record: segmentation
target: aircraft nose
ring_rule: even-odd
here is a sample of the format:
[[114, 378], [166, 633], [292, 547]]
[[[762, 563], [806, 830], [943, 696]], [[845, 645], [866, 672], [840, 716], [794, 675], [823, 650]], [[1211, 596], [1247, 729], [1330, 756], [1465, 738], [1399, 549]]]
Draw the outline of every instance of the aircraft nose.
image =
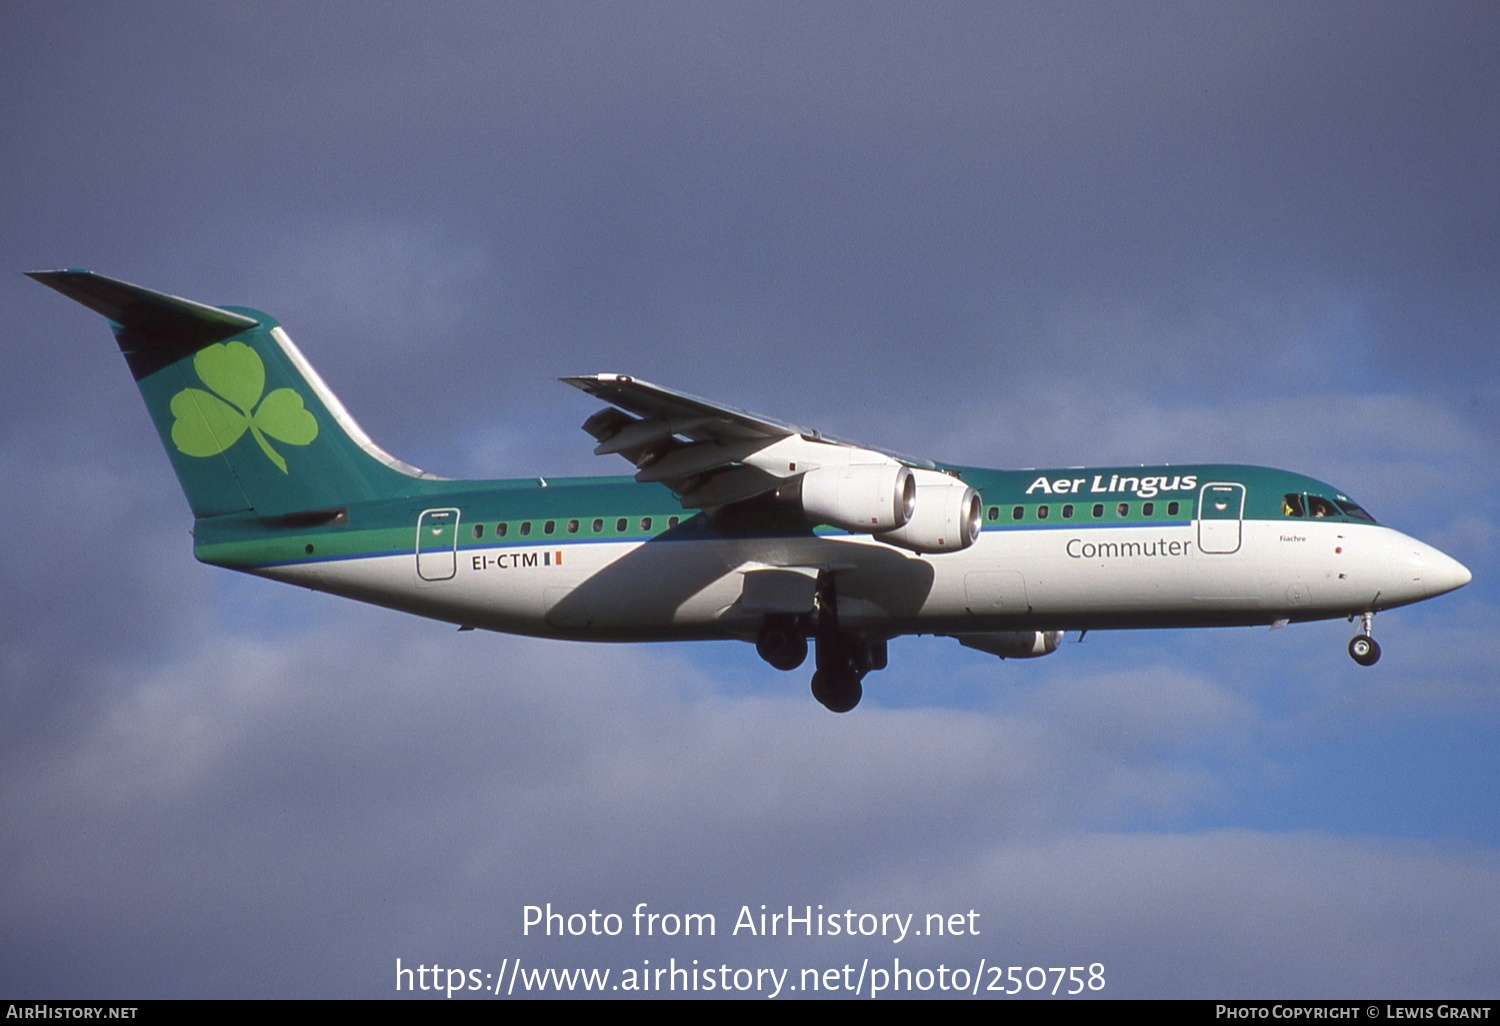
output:
[[1423, 590], [1428, 596], [1440, 595], [1457, 589], [1472, 581], [1472, 574], [1463, 564], [1435, 548], [1423, 545], [1415, 554], [1416, 571]]

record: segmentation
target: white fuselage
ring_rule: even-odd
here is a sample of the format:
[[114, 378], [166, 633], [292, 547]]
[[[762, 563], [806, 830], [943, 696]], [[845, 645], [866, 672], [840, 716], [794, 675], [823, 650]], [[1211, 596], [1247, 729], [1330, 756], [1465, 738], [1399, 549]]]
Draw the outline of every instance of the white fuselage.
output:
[[859, 535], [594, 541], [463, 549], [454, 555], [450, 576], [419, 571], [414, 553], [281, 566], [259, 571], [269, 577], [467, 626], [542, 636], [607, 641], [755, 636], [762, 614], [743, 608], [746, 574], [773, 568], [836, 571], [843, 627], [881, 636], [920, 633], [958, 634], [1023, 628], [1050, 630], [1260, 624], [1341, 617], [1415, 602], [1460, 587], [1470, 576], [1460, 564], [1428, 545], [1382, 526], [1341, 522], [1242, 520], [1234, 537], [1214, 536], [1212, 522], [1104, 527], [1079, 525], [984, 531], [974, 546], [959, 552], [923, 556]]

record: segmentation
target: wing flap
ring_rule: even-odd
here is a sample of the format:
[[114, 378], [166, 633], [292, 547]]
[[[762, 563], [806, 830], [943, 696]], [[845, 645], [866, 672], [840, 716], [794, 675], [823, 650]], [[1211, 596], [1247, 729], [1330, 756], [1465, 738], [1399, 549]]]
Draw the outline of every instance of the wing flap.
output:
[[766, 446], [765, 440], [755, 439], [729, 444], [708, 441], [683, 445], [655, 458], [641, 467], [635, 476], [641, 483], [687, 481], [715, 470], [725, 469]]
[[[686, 508], [709, 508], [753, 498], [777, 487], [783, 481], [819, 466], [894, 461], [915, 467], [932, 468], [931, 463], [836, 439], [815, 431], [618, 374], [563, 377], [559, 379], [611, 405], [588, 418], [582, 428], [597, 441], [595, 455], [619, 454], [637, 467], [636, 480], [667, 484]], [[756, 454], [774, 447], [777, 459], [755, 459]]]
[[698, 482], [684, 489], [680, 494], [681, 504], [687, 508], [712, 508], [748, 500], [764, 494], [776, 488], [783, 480], [756, 468], [747, 466], [726, 468], [716, 473], [702, 477]]

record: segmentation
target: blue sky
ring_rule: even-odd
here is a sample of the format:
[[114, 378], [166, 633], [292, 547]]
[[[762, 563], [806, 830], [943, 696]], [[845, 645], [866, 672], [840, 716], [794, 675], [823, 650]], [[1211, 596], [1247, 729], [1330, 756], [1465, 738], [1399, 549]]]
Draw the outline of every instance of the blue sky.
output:
[[[0, 565], [0, 944], [0, 993], [18, 997], [392, 994], [395, 960], [488, 969], [502, 958], [622, 968], [672, 957], [803, 968], [900, 955], [916, 964], [1105, 964], [1113, 996], [1494, 996], [1500, 931], [1500, 649], [1493, 630], [1500, 380], [1497, 8], [1490, 4], [581, 5], [141, 4], [0, 7], [0, 294], [12, 372], [0, 379], [0, 439], [10, 540]], [[1384, 522], [1454, 554], [1476, 577], [1462, 592], [1376, 618], [1385, 658], [1368, 671], [1348, 660], [1344, 622], [1255, 631], [1095, 633], [1036, 663], [1005, 663], [933, 638], [900, 641], [854, 715], [833, 717], [741, 643], [594, 647], [468, 633], [194, 564], [186, 508], [104, 324], [18, 272], [79, 265], [184, 296], [272, 311], [380, 445], [438, 474], [498, 476], [616, 472], [577, 427], [595, 407], [555, 377], [614, 370], [904, 452], [987, 467], [1227, 460], [1284, 467], [1337, 483]], [[549, 901], [572, 910], [654, 907], [732, 916], [744, 904], [983, 914], [980, 937], [885, 942], [523, 938], [522, 906]]]

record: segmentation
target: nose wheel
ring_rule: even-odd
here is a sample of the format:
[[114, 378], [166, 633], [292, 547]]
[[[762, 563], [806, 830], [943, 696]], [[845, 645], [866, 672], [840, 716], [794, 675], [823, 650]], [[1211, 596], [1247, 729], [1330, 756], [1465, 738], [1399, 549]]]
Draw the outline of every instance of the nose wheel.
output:
[[1361, 613], [1361, 633], [1352, 638], [1348, 647], [1351, 658], [1357, 663], [1363, 666], [1372, 666], [1381, 658], [1381, 648], [1371, 635], [1373, 612]]

